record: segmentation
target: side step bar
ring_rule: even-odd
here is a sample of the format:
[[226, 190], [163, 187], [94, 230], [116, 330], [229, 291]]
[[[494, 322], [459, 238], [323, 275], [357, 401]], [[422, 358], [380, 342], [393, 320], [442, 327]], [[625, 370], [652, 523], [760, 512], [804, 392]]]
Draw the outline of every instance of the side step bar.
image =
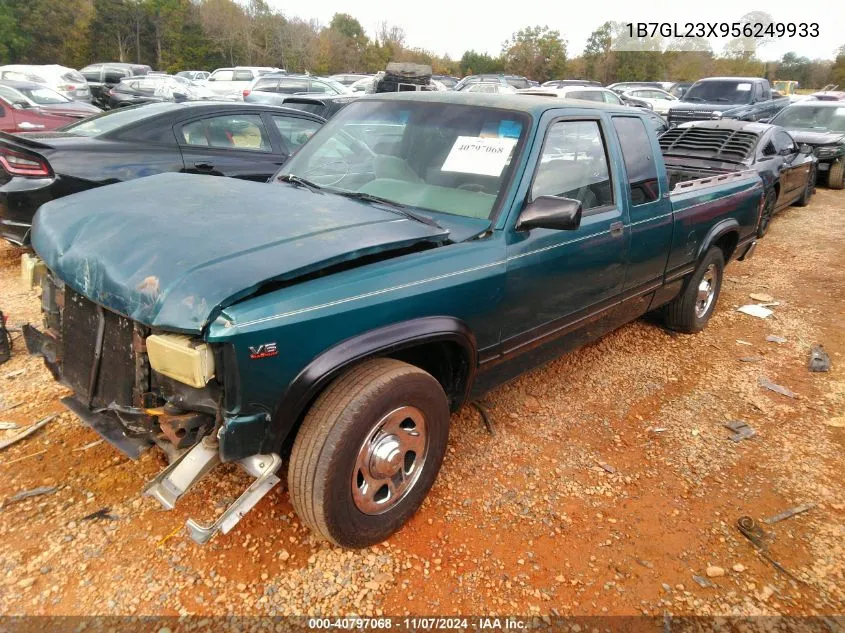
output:
[[[144, 487], [143, 494], [155, 498], [166, 510], [172, 510], [179, 499], [216, 466], [220, 463], [218, 444], [213, 437], [205, 437], [200, 442], [184, 453], [160, 473]], [[242, 517], [260, 501], [280, 480], [276, 473], [283, 462], [278, 454], [254, 455], [238, 462], [249, 474], [257, 479], [210, 525], [203, 525], [192, 519], [187, 520], [188, 533], [195, 542], [203, 545], [219, 530], [225, 535], [239, 522]]]

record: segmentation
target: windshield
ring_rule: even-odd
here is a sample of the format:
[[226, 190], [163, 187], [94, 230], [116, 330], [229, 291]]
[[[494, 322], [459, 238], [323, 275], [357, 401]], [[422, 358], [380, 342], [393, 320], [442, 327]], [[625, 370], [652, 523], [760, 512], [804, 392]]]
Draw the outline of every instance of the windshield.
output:
[[172, 103], [165, 102], [138, 106], [124, 107], [106, 112], [63, 127], [60, 131], [69, 132], [81, 136], [94, 137], [109, 133], [131, 124], [138, 122], [150, 117], [155, 116], [174, 107]]
[[279, 175], [294, 175], [334, 192], [366, 194], [379, 197], [400, 205], [475, 218], [488, 218], [494, 215], [496, 204], [509, 179], [515, 157], [523, 145], [530, 122], [525, 114], [492, 108], [419, 101], [386, 101], [368, 100], [350, 104], [331, 120], [284, 165]]
[[695, 84], [683, 95], [682, 100], [689, 102], [708, 102], [734, 104], [745, 104], [750, 103], [752, 88], [752, 82], [730, 81], [706, 81]]
[[803, 129], [826, 130], [837, 132], [845, 132], [845, 106], [837, 107], [815, 106], [788, 107], [783, 110], [771, 120], [772, 124], [792, 129]]

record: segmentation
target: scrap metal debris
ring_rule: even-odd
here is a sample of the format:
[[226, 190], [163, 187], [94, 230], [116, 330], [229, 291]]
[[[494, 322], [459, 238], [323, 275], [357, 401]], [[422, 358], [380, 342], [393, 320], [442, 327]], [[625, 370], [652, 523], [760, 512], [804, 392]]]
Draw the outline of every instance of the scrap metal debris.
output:
[[755, 355], [747, 356], [738, 358], [741, 362], [752, 363], [756, 362], [760, 362], [765, 359], [763, 356]]
[[19, 428], [19, 424], [12, 422], [0, 421], [0, 430], [14, 430]]
[[25, 369], [18, 369], [20, 370], [13, 371], [6, 374], [4, 376], [5, 379], [12, 379], [23, 374], [25, 371]]
[[770, 390], [790, 398], [795, 398], [797, 394], [792, 391], [786, 387], [773, 383], [765, 377], [760, 377], [758, 383], [763, 387]]
[[748, 296], [753, 300], [759, 302], [766, 303], [770, 303], [776, 301], [771, 295], [759, 293], [752, 293]]
[[25, 430], [11, 438], [0, 442], [0, 451], [22, 440], [31, 435], [50, 422], [58, 416], [54, 414], [43, 419], [36, 423], [31, 425]]
[[707, 588], [711, 588], [715, 586], [713, 582], [707, 578], [697, 575], [693, 575], [692, 577], [695, 582], [702, 587]]
[[492, 421], [485, 407], [481, 403], [477, 402], [472, 402], [472, 404], [479, 412], [483, 422], [487, 430], [490, 435], [496, 435], [495, 429], [493, 425]]
[[600, 461], [596, 461], [596, 464], [608, 473], [610, 474], [614, 474], [618, 471], [617, 470], [616, 468], [604, 462]]
[[54, 486], [44, 486], [33, 489], [19, 492], [8, 499], [3, 503], [3, 507], [10, 504], [15, 503], [32, 497], [56, 493], [55, 492], [59, 489]]
[[731, 421], [722, 425], [733, 432], [733, 435], [727, 438], [734, 442], [739, 442], [746, 439], [750, 439], [756, 435], [756, 431], [745, 422], [739, 420], [735, 421]]
[[81, 518], [80, 521], [107, 520], [117, 520], [119, 517], [110, 513], [111, 507], [104, 507]]
[[736, 339], [736, 343], [739, 344], [748, 346], [752, 346], [754, 344], [753, 343], [743, 340], [740, 339]]
[[830, 370], [831, 364], [830, 357], [824, 349], [822, 345], [819, 344], [812, 347], [810, 353], [809, 363], [808, 367], [811, 372], [826, 372]]
[[758, 554], [779, 571], [790, 578], [798, 582], [804, 582], [793, 574], [770, 556], [767, 551], [766, 535], [762, 528], [750, 516], [743, 516], [737, 519], [736, 525], [741, 534], [750, 541], [755, 548]]
[[[8, 411], [16, 408], [22, 405], [24, 401], [22, 401], [14, 403], [1, 406], [0, 411]], [[3, 401], [1, 400], [0, 400], [1, 403]]]
[[813, 502], [809, 504], [805, 504], [793, 507], [771, 517], [762, 520], [765, 523], [771, 525], [807, 511], [816, 506]]
[[104, 442], [103, 438], [89, 443], [81, 447], [73, 449], [73, 452], [81, 452], [86, 451]]
[[773, 314], [773, 310], [757, 304], [748, 304], [738, 307], [737, 311], [748, 315], [763, 319], [767, 318]]
[[6, 326], [6, 318], [1, 310], [0, 313], [0, 364], [7, 362], [12, 357], [12, 340], [11, 335]]
[[776, 335], [769, 335], [766, 337], [766, 341], [775, 343], [780, 344], [786, 343], [788, 339], [787, 338]]

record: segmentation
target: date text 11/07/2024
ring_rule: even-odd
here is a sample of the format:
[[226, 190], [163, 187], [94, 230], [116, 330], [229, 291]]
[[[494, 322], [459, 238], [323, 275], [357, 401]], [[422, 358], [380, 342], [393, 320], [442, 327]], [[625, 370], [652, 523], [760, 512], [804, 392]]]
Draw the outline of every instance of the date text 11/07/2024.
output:
[[435, 630], [510, 630], [516, 631], [528, 628], [529, 622], [524, 618], [496, 617], [416, 617], [394, 618], [389, 617], [367, 618], [308, 618], [308, 628], [314, 630], [350, 629], [369, 630], [389, 630], [393, 629], [402, 631]]
[[683, 24], [666, 22], [635, 22], [626, 24], [627, 35], [631, 38], [651, 38], [656, 37], [695, 38], [717, 37], [728, 38], [758, 38], [789, 37], [814, 38], [819, 36], [819, 23], [787, 23], [781, 22], [761, 23], [739, 22], [688, 22]]

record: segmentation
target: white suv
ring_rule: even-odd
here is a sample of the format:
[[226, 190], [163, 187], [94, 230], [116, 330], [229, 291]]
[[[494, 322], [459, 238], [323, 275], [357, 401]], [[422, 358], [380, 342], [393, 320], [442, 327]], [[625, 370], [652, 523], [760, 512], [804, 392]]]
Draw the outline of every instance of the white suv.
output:
[[281, 70], [270, 67], [238, 67], [218, 68], [203, 82], [212, 92], [220, 97], [236, 99], [240, 99], [244, 89], [250, 87], [253, 81], [262, 75]]
[[0, 67], [0, 80], [27, 81], [44, 85], [72, 100], [91, 102], [92, 95], [85, 77], [79, 71], [58, 65], [6, 65]]

